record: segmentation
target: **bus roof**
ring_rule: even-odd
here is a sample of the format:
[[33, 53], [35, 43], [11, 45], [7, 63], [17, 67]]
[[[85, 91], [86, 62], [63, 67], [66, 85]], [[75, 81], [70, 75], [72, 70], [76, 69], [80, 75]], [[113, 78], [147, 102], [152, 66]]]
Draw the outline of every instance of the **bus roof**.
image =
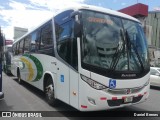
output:
[[121, 12], [120, 12], [113, 10], [101, 7], [90, 5], [82, 4], [78, 4], [80, 5], [77, 5], [73, 7], [69, 8], [59, 12], [60, 13], [66, 10], [72, 9], [75, 10], [83, 9], [96, 11], [109, 14], [121, 17], [126, 18], [137, 22], [141, 22], [139, 20], [133, 17], [128, 15]]
[[[82, 4], [78, 4], [73, 7], [70, 7], [66, 9], [64, 9], [60, 11], [56, 14], [53, 16], [53, 17], [61, 13], [61, 12], [65, 12], [64, 11], [73, 9], [74, 11], [82, 9], [91, 10], [95, 11], [109, 14], [117, 16], [128, 19], [138, 22], [141, 22], [139, 20], [133, 17], [123, 13], [113, 10], [101, 7], [99, 7], [91, 5]], [[29, 34], [34, 31], [40, 26], [53, 19], [54, 18], [50, 18], [50, 19], [44, 22], [37, 27], [25, 34], [21, 37], [16, 40], [15, 40], [13, 44], [17, 42]]]

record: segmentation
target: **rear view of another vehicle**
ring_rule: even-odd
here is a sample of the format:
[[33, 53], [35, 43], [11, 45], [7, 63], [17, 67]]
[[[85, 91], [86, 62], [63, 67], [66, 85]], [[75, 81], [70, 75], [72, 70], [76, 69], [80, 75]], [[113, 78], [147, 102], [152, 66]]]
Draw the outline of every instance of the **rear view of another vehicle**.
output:
[[151, 67], [150, 70], [150, 82], [151, 86], [159, 86], [160, 88], [160, 68], [156, 67]]

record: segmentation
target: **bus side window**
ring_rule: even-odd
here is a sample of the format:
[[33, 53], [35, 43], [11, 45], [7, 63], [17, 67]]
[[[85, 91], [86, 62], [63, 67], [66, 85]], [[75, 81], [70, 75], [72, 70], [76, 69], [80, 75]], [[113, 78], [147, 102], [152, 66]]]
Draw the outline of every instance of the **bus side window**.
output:
[[20, 54], [19, 53], [19, 42], [17, 42], [16, 45], [16, 55]]
[[40, 35], [40, 29], [39, 29], [35, 31], [31, 34], [31, 43], [30, 46], [31, 44], [30, 51], [32, 53], [37, 53], [39, 49]]
[[31, 43], [30, 52], [33, 53], [31, 52], [35, 53], [35, 46], [36, 36], [36, 32], [33, 32], [31, 35]]
[[16, 55], [16, 44], [14, 44], [13, 47], [12, 51], [13, 55]]
[[24, 52], [24, 48], [23, 50], [24, 44], [24, 39], [22, 39], [19, 44], [19, 50], [18, 48], [19, 52], [18, 54], [23, 54]]
[[26, 37], [24, 43], [24, 53], [29, 53], [29, 45], [31, 37], [30, 35]]
[[41, 35], [40, 39], [41, 37], [40, 46], [40, 51], [38, 52], [45, 54], [53, 56], [53, 48], [54, 50], [53, 43], [53, 35], [52, 26], [52, 22], [51, 21], [49, 22], [42, 27]]

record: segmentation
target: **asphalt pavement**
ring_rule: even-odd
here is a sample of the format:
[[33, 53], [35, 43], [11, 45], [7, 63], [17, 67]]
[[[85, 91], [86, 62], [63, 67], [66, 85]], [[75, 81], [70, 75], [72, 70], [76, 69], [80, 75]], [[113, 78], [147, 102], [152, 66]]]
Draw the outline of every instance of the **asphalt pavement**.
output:
[[[7, 75], [3, 73], [2, 78], [3, 76], [3, 87], [4, 97], [5, 98], [0, 101], [0, 110], [1, 112], [6, 111], [22, 111], [20, 112], [27, 111], [55, 111], [56, 115], [57, 113], [58, 115], [54, 117], [49, 117], [35, 118], [33, 119], [42, 120], [46, 119], [48, 120], [52, 119], [53, 120], [59, 120], [63, 119], [64, 120], [77, 120], [100, 119], [105, 119], [103, 120], [109, 119], [116, 120], [114, 119], [123, 120], [129, 120], [125, 117], [121, 118], [113, 117], [108, 118], [101, 116], [99, 116], [101, 113], [106, 114], [104, 113], [108, 111], [96, 112], [88, 112], [88, 114], [93, 114], [98, 115], [95, 117], [78, 117], [70, 115], [71, 113], [67, 113], [67, 114], [60, 111], [77, 111], [77, 113], [79, 112], [70, 106], [62, 102], [59, 102], [59, 106], [55, 108], [47, 104], [45, 100], [45, 96], [43, 92], [26, 83], [21, 84], [23, 85], [18, 84], [16, 77], [12, 76], [7, 76]], [[111, 111], [115, 111], [116, 114], [117, 112], [118, 111], [126, 111], [126, 115], [128, 111], [143, 111], [141, 112], [148, 111], [160, 111], [160, 89], [156, 87], [151, 87], [150, 93], [149, 97], [147, 101], [143, 103], [135, 105], [117, 109]], [[132, 117], [128, 118], [132, 120], [138, 119], [155, 120], [160, 120], [160, 116], [158, 117]], [[32, 118], [0, 118], [0, 120], [17, 120], [22, 119], [27, 120]], [[83, 115], [84, 114], [80, 112]]]

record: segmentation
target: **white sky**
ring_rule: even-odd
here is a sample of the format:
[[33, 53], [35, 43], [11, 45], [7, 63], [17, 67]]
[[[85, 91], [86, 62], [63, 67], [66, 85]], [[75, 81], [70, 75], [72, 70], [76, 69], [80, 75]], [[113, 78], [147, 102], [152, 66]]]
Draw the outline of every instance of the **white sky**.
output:
[[4, 34], [5, 34], [6, 39], [13, 39], [14, 36], [13, 29], [15, 26], [18, 27], [27, 28], [30, 30], [42, 23], [53, 16], [55, 13], [57, 11], [78, 3], [83, 3], [84, 0], [46, 0], [28, 0], [32, 3], [30, 4], [26, 4], [14, 1], [15, 0], [10, 0], [9, 4], [8, 4], [11, 9], [4, 9], [4, 7], [2, 6], [0, 6], [0, 18], [1, 16], [3, 17], [3, 21], [7, 22], [9, 24], [6, 26], [0, 25]]
[[[6, 39], [13, 39], [14, 35], [13, 34], [13, 28], [16, 27], [28, 28], [30, 30], [42, 23], [53, 16], [57, 11], [62, 9], [66, 7], [73, 6], [76, 4], [81, 3], [89, 4], [98, 6], [105, 7], [116, 10], [118, 10], [122, 8], [127, 7], [136, 3], [137, 3], [137, 0], [4, 0], [0, 0], [0, 23], [1, 21], [0, 25], [4, 34], [5, 34]], [[143, 3], [149, 6], [149, 10], [156, 10], [160, 11], [160, 0], [138, 0], [138, 1]], [[19, 1], [21, 2], [16, 2]]]

